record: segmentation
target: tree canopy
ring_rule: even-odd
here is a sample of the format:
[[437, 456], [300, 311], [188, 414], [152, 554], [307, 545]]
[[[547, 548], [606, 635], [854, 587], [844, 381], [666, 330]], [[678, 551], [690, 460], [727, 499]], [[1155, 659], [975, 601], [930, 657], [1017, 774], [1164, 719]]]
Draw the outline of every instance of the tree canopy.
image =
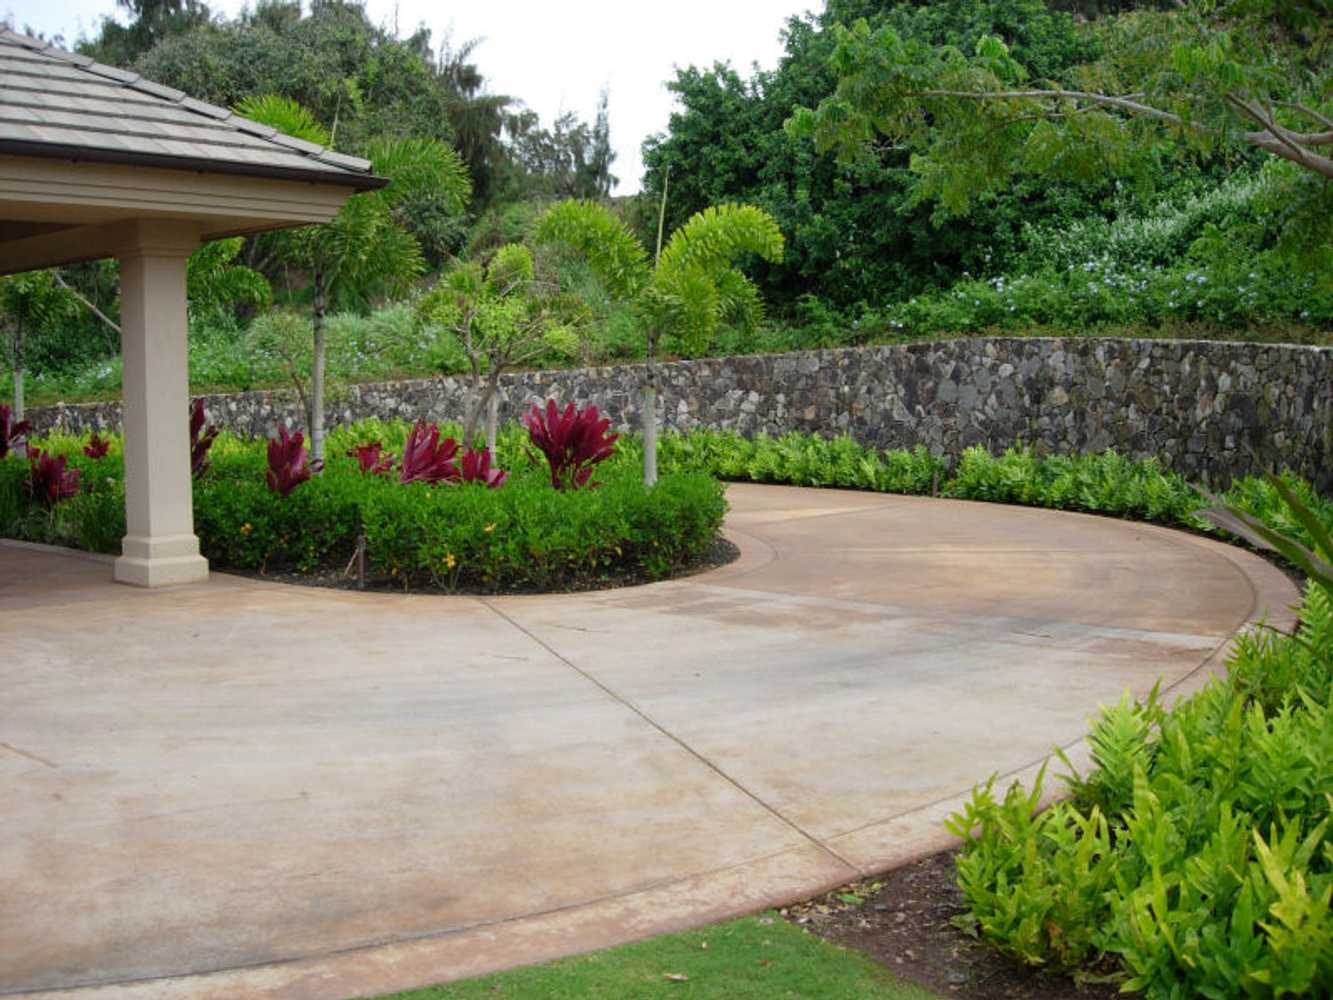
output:
[[1106, 22], [1095, 35], [1098, 45], [1076, 61], [1053, 66], [1032, 58], [1003, 31], [987, 31], [968, 44], [912, 36], [892, 22], [875, 26], [864, 19], [834, 29], [835, 44], [828, 63], [837, 76], [836, 90], [813, 108], [798, 109], [788, 132], [814, 141], [819, 151], [836, 151], [844, 164], [876, 159], [886, 147], [910, 154], [913, 199], [938, 203], [947, 213], [961, 214], [1025, 176], [1078, 180], [1149, 175], [1165, 151], [1240, 157], [1260, 153], [1283, 163], [1292, 215], [1327, 238], [1333, 229], [1328, 181], [1333, 177], [1333, 4], [1325, 0], [1193, 0], [1178, 10], [1140, 10]]

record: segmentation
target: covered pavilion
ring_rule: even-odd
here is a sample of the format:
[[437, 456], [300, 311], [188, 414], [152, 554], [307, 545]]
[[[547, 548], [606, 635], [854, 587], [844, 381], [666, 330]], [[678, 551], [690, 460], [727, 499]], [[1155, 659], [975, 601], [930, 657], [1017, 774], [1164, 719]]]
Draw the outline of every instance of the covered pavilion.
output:
[[120, 262], [123, 375], [123, 420], [127, 533], [113, 571], [116, 580], [148, 588], [204, 580], [209, 572], [194, 535], [187, 415], [188, 399], [186, 261], [202, 241], [329, 221], [352, 194], [386, 185], [365, 161], [298, 139], [173, 89], [0, 27], [0, 275], [112, 257]]

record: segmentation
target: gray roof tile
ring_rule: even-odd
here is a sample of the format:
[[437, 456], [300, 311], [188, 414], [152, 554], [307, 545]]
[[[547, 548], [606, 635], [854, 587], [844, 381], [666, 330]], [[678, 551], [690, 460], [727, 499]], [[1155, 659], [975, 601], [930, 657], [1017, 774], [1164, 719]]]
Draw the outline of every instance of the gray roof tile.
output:
[[373, 176], [369, 162], [292, 137], [124, 70], [109, 67], [0, 27], [0, 152], [129, 163], [146, 166], [185, 167], [201, 171], [316, 180], [349, 185], [361, 189], [382, 186], [384, 180]]

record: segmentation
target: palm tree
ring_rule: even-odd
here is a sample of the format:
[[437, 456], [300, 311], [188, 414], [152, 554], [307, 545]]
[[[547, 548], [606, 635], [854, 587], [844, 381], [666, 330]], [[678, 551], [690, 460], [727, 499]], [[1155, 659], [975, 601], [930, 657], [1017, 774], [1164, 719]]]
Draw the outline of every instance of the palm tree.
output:
[[606, 206], [590, 201], [569, 200], [552, 207], [536, 222], [535, 237], [539, 243], [560, 243], [582, 256], [613, 297], [635, 306], [645, 326], [647, 360], [643, 390], [644, 483], [647, 487], [656, 483], [656, 351], [663, 336], [674, 334], [688, 355], [706, 351], [722, 322], [756, 323], [762, 318], [762, 301], [754, 284], [734, 265], [745, 256], [754, 255], [771, 262], [782, 260], [784, 239], [775, 219], [755, 206], [726, 204], [697, 212], [663, 245], [659, 228], [657, 259], [650, 265], [647, 253], [630, 231]]
[[25, 337], [28, 332], [46, 332], [63, 323], [76, 319], [80, 313], [78, 301], [59, 279], [54, 270], [42, 270], [11, 275], [0, 279], [0, 312], [9, 327], [13, 377], [14, 407], [13, 420], [22, 421], [24, 414]]
[[[326, 357], [325, 319], [329, 308], [364, 309], [379, 295], [405, 295], [425, 269], [425, 259], [417, 239], [403, 226], [396, 211], [407, 200], [424, 192], [435, 192], [452, 211], [463, 212], [471, 190], [467, 167], [453, 149], [433, 139], [378, 139], [365, 151], [375, 174], [391, 178], [388, 187], [352, 196], [331, 222], [298, 230], [279, 238], [277, 255], [308, 274], [312, 291], [313, 352], [308, 410], [312, 460], [322, 462], [325, 456], [324, 399]], [[246, 100], [236, 108], [240, 114], [294, 136], [327, 146], [331, 137], [306, 109], [288, 98], [266, 95]]]

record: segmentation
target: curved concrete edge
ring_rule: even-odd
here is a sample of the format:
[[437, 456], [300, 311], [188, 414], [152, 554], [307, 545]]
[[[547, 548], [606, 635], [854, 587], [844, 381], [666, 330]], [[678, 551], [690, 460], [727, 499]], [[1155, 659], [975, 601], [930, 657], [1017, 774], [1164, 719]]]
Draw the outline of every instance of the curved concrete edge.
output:
[[326, 1000], [330, 997], [365, 997], [485, 974], [521, 964], [533, 964], [723, 920], [809, 898], [858, 878], [858, 873], [814, 845], [805, 845], [736, 866], [551, 912], [421, 938], [282, 963], [171, 978], [24, 994], [25, 1000], [230, 1000], [241, 996], [269, 1000]]
[[[533, 964], [723, 920], [817, 896], [856, 879], [889, 870], [958, 843], [942, 824], [971, 797], [969, 791], [828, 839], [826, 850], [812, 843], [735, 866], [552, 911], [495, 923], [460, 928], [408, 941], [398, 941], [279, 963], [151, 980], [19, 994], [28, 1000], [227, 1000], [239, 996], [279, 1000], [327, 1000], [331, 997], [365, 997], [477, 976], [523, 964]], [[1196, 667], [1163, 689], [1164, 696], [1188, 697], [1224, 666], [1238, 636], [1263, 624], [1286, 632], [1295, 626], [1299, 590], [1283, 572], [1260, 556], [1224, 542], [1160, 526], [1139, 523], [1138, 527], [1180, 544], [1201, 546], [1225, 557], [1249, 583], [1254, 597], [1248, 620]], [[777, 558], [768, 542], [729, 528], [724, 535], [742, 551], [737, 561], [692, 577], [697, 580], [741, 576]], [[1038, 760], [995, 779], [1001, 789], [1016, 781], [1030, 786], [1045, 761]], [[111, 558], [57, 547], [1, 540], [0, 547], [8, 545], [109, 563]], [[1061, 747], [1078, 771], [1090, 766], [1090, 751], [1084, 735]], [[1044, 807], [1062, 796], [1064, 787], [1049, 767], [1041, 801]], [[672, 586], [672, 580], [646, 586]], [[274, 581], [262, 585], [291, 586]]]
[[[1139, 524], [1140, 528], [1178, 543], [1195, 545], [1219, 554], [1231, 562], [1252, 587], [1253, 601], [1248, 619], [1200, 664], [1180, 678], [1161, 687], [1160, 693], [1169, 705], [1187, 698], [1205, 687], [1211, 678], [1221, 675], [1239, 637], [1265, 627], [1288, 633], [1297, 628], [1300, 591], [1285, 573], [1258, 554], [1223, 541], [1157, 525]], [[868, 873], [882, 873], [956, 845], [960, 841], [943, 826], [946, 820], [964, 806], [971, 794], [958, 796], [828, 839], [827, 846]], [[1045, 808], [1066, 796], [1055, 752], [1060, 749], [1078, 773], [1086, 773], [1092, 766], [1091, 748], [1085, 735], [1051, 750], [1051, 754], [1022, 768], [994, 776], [997, 789], [1002, 791], [1016, 782], [1031, 788], [1043, 766], [1047, 768], [1038, 808]], [[1130, 692], [1137, 697], [1147, 697], [1147, 690]]]

